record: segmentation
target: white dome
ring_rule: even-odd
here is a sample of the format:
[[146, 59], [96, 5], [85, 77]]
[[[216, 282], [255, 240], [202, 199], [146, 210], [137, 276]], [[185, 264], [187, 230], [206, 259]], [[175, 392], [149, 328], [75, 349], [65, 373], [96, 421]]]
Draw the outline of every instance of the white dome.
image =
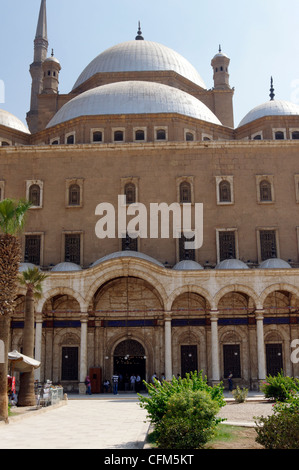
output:
[[200, 264], [192, 260], [183, 260], [179, 262], [173, 267], [173, 270], [195, 270], [200, 270], [204, 269]]
[[259, 269], [292, 269], [291, 265], [285, 261], [281, 259], [277, 258], [272, 258], [262, 262], [259, 266]]
[[221, 123], [208, 107], [196, 98], [191, 95], [176, 88], [166, 85], [153, 82], [137, 81], [129, 81], [125, 82], [119, 82], [101, 86], [87, 91], [74, 98], [63, 106], [52, 119], [47, 126], [48, 128], [81, 116], [110, 115], [147, 114], [175, 113], [191, 117], [219, 125], [221, 125]]
[[75, 89], [97, 73], [120, 72], [166, 71], [174, 71], [196, 84], [205, 89], [207, 89], [202, 79], [194, 67], [182, 56], [173, 50], [161, 44], [149, 41], [134, 41], [129, 41], [113, 46], [97, 56], [84, 70], [79, 77], [74, 85], [73, 90]]
[[26, 269], [32, 269], [38, 266], [34, 265], [36, 264], [28, 263], [20, 263], [19, 268], [19, 272], [23, 272], [28, 270]]
[[121, 251], [112, 253], [101, 258], [94, 262], [90, 267], [94, 267], [101, 263], [112, 259], [116, 259], [124, 257], [131, 257], [140, 259], [148, 261], [157, 265], [161, 267], [164, 267], [164, 265], [155, 259], [145, 254], [139, 252], [127, 250], [125, 251]]
[[78, 265], [74, 263], [68, 262], [64, 262], [58, 264], [51, 269], [52, 272], [64, 272], [79, 271], [83, 269]]
[[299, 115], [299, 105], [287, 101], [273, 100], [268, 102], [267, 102], [258, 106], [253, 109], [243, 118], [238, 127], [240, 127], [258, 119], [267, 116], [276, 116]]
[[243, 262], [241, 260], [235, 259], [228, 259], [222, 261], [217, 265], [215, 269], [220, 270], [226, 270], [245, 269], [249, 269], [247, 265]]
[[0, 125], [1, 125], [26, 133], [26, 134], [30, 134], [30, 132], [23, 122], [15, 116], [7, 111], [5, 110], [0, 109]]

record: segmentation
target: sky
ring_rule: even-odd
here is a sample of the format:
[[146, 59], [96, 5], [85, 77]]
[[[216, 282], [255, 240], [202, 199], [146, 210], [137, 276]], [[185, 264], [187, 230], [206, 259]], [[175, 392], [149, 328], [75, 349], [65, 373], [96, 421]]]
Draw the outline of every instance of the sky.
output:
[[[112, 46], [135, 38], [140, 20], [144, 39], [163, 44], [181, 54], [197, 69], [208, 89], [213, 88], [213, 75], [211, 61], [221, 43], [222, 51], [230, 57], [230, 85], [235, 88], [234, 101], [235, 127], [252, 108], [269, 100], [270, 77], [273, 76], [276, 99], [291, 101], [299, 104], [299, 0], [252, 0], [248, 2], [237, 0], [137, 0], [47, 0], [49, 56], [52, 48], [61, 65], [59, 93], [69, 93], [81, 72], [97, 55]], [[31, 78], [28, 69], [33, 60], [33, 45], [41, 0], [0, 0], [1, 9], [0, 50], [0, 107], [14, 114], [24, 122], [30, 105]]]

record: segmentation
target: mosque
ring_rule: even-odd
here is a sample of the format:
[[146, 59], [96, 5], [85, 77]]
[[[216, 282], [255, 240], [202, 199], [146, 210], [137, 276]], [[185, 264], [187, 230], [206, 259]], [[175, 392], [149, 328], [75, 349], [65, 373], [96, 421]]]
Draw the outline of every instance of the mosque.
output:
[[[234, 88], [230, 85], [229, 58], [220, 48], [211, 61], [211, 87], [207, 86], [196, 69], [182, 56], [167, 46], [146, 39], [139, 24], [137, 35], [102, 52], [82, 71], [68, 94], [59, 94], [60, 62], [48, 48], [46, 0], [42, 0], [34, 44], [34, 60], [30, 67], [32, 82], [30, 108], [26, 117], [27, 125], [7, 111], [0, 110], [0, 198], [28, 198], [32, 204], [22, 238], [22, 271], [33, 264], [49, 274], [43, 286], [43, 295], [36, 303], [35, 338], [35, 357], [42, 362], [36, 378], [62, 384], [65, 390], [85, 393], [84, 378], [90, 374], [94, 393], [102, 391], [102, 382], [116, 373], [121, 374], [123, 391], [127, 389], [128, 378], [134, 373], [149, 381], [153, 373], [168, 379], [194, 370], [203, 371], [211, 385], [225, 380], [231, 371], [236, 385], [258, 389], [260, 381], [283, 370], [286, 375], [299, 376], [299, 365], [292, 358], [292, 347], [299, 334], [299, 105], [276, 99], [273, 82], [264, 103], [248, 112], [239, 124], [235, 125], [233, 103]], [[197, 203], [203, 206], [203, 243], [199, 249], [189, 249], [187, 228], [179, 224], [169, 237], [141, 237], [140, 229], [119, 231], [116, 237], [98, 237], [94, 228], [99, 220], [98, 204], [105, 203], [117, 208], [119, 196], [125, 196], [123, 207], [128, 215], [133, 215], [138, 202], [148, 208], [151, 204], [195, 208]], [[20, 286], [15, 314], [11, 318], [11, 350], [22, 350], [25, 291]], [[195, 227], [189, 225], [190, 237]]]

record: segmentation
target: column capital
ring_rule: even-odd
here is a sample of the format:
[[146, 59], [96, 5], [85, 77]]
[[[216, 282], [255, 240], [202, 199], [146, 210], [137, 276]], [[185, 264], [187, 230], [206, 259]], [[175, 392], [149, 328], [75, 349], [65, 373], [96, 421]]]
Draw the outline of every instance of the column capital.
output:
[[89, 318], [88, 312], [81, 312], [80, 315], [80, 319], [81, 323], [88, 322], [88, 318]]
[[172, 312], [170, 311], [164, 311], [164, 321], [171, 321], [172, 319]]
[[210, 321], [218, 321], [219, 314], [219, 310], [210, 310], [209, 314], [210, 316]]
[[265, 310], [263, 309], [256, 309], [255, 312], [255, 316], [256, 320], [263, 320], [264, 318]]

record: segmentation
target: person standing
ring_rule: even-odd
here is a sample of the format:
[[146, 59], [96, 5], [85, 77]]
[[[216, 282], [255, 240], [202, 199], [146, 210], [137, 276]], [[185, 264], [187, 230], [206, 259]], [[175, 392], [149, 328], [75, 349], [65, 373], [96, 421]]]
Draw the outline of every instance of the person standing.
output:
[[92, 394], [91, 391], [91, 383], [90, 378], [88, 375], [85, 380], [86, 390], [86, 394], [90, 395]]
[[134, 393], [135, 389], [136, 377], [134, 373], [133, 373], [130, 378], [130, 387], [131, 391], [133, 391]]
[[137, 374], [136, 379], [136, 393], [139, 393], [141, 389], [141, 378], [139, 374]]
[[115, 373], [114, 375], [113, 373], [112, 380], [113, 390], [113, 394], [116, 395], [118, 394], [118, 387], [119, 377], [117, 373]]

